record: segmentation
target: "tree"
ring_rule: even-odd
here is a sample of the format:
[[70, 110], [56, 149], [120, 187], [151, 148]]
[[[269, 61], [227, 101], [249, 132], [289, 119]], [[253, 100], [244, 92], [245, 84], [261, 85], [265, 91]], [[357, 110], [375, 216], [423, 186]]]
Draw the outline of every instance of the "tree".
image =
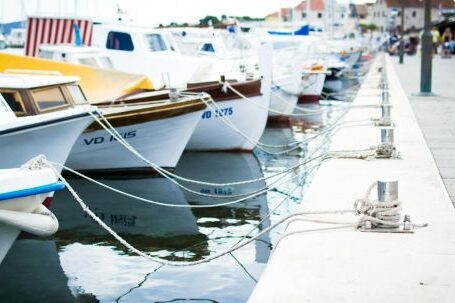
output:
[[221, 23], [219, 19], [215, 16], [205, 16], [205, 17], [199, 20], [200, 25], [203, 26], [208, 26], [210, 22], [213, 26], [217, 25]]

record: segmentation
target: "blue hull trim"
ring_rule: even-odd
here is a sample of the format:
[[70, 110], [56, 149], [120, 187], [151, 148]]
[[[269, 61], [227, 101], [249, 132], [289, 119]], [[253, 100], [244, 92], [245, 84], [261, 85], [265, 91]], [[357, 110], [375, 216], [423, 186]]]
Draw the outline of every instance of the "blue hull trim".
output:
[[65, 185], [61, 182], [60, 181], [46, 185], [30, 188], [13, 191], [10, 192], [0, 193], [0, 201], [8, 200], [13, 199], [36, 195], [39, 194], [48, 193], [61, 190], [65, 188]]

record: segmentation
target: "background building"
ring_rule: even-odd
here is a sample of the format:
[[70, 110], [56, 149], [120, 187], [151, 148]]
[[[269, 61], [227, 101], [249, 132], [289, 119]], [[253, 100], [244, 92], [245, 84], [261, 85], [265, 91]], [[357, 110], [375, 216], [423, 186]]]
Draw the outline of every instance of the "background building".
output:
[[[393, 31], [400, 27], [401, 21], [401, 8], [403, 1], [404, 3], [405, 10], [404, 17], [405, 17], [404, 26], [405, 31], [412, 30], [419, 30], [423, 28], [424, 20], [424, 12], [423, 1], [417, 0], [377, 0], [372, 6], [369, 18], [371, 22], [377, 25], [380, 31]], [[454, 0], [432, 0], [432, 6], [431, 17], [433, 22], [443, 19], [443, 14], [444, 10], [449, 10], [454, 8]]]
[[350, 14], [348, 9], [348, 5], [340, 3], [335, 0], [304, 0], [294, 7], [282, 8], [280, 13], [274, 12], [265, 17], [265, 21], [276, 22], [283, 22], [306, 23], [310, 24], [312, 26], [322, 26], [325, 24], [333, 24], [337, 27], [346, 25], [349, 21]]

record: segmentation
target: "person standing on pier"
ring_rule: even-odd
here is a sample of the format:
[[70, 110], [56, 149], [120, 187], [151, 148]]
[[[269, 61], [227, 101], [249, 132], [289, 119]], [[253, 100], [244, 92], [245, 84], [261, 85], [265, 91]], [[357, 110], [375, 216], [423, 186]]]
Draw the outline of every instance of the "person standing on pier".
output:
[[448, 26], [447, 29], [446, 27], [442, 36], [442, 57], [445, 58], [451, 58], [451, 54], [453, 46], [453, 35], [450, 28]]
[[439, 45], [440, 39], [441, 37], [439, 32], [437, 28], [435, 27], [433, 27], [431, 31], [432, 37], [433, 46], [434, 54], [437, 54], [438, 52], [437, 50]]

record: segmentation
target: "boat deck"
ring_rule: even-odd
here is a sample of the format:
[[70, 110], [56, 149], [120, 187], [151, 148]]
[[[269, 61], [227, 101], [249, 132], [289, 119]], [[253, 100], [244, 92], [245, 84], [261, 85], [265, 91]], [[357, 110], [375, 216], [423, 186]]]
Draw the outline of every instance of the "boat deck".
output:
[[[276, 248], [265, 271], [248, 302], [426, 302], [452, 302], [455, 294], [455, 211], [434, 160], [412, 110], [410, 103], [389, 58], [386, 59], [392, 107], [392, 118], [395, 123], [395, 145], [402, 155], [402, 160], [387, 159], [370, 161], [345, 159], [329, 160], [322, 165], [300, 207], [300, 211], [351, 209], [355, 200], [364, 196], [367, 189], [372, 182], [385, 177], [399, 179], [399, 198], [403, 205], [403, 214], [409, 214], [414, 223], [429, 223], [428, 228], [416, 229], [414, 234], [382, 233], [366, 233], [350, 228], [301, 233], [284, 238]], [[380, 129], [370, 126], [344, 128], [334, 135], [330, 150], [357, 150], [380, 144]], [[379, 77], [376, 66], [372, 66], [354, 104], [381, 104], [378, 87]], [[351, 109], [344, 120], [348, 121], [380, 117], [380, 108]], [[290, 224], [286, 232], [328, 227], [333, 225], [298, 221]], [[349, 223], [359, 220], [353, 215], [330, 215], [319, 218]]]

